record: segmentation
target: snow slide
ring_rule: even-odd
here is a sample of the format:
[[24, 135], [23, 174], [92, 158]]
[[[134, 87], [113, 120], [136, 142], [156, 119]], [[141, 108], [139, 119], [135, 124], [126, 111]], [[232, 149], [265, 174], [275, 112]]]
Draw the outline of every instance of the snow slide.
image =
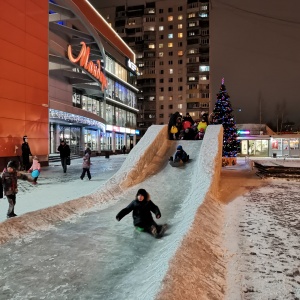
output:
[[[74, 217], [70, 222], [57, 223], [55, 229], [37, 233], [15, 241], [8, 242], [0, 248], [1, 272], [0, 285], [9, 299], [28, 299], [32, 296], [59, 299], [154, 299], [159, 290], [163, 279], [168, 269], [168, 263], [173, 256], [192, 223], [197, 209], [208, 193], [216, 194], [221, 165], [222, 126], [208, 126], [204, 141], [168, 141], [166, 126], [151, 126], [147, 133], [131, 152], [119, 171], [114, 175], [98, 193], [37, 212], [29, 213], [21, 217], [3, 222], [0, 227], [1, 235], [5, 234], [4, 229], [16, 237], [33, 229], [47, 229], [55, 222], [86, 211], [81, 217]], [[171, 226], [163, 240], [155, 240], [149, 235], [137, 232], [133, 229], [131, 215], [119, 222], [115, 221], [115, 215], [133, 199], [138, 188], [145, 188], [150, 192], [151, 198], [161, 209], [162, 218], [159, 223], [167, 223]], [[167, 161], [169, 156], [175, 153], [176, 146], [180, 143], [190, 156], [191, 161], [180, 168], [172, 168]], [[13, 248], [13, 256], [9, 255]], [[30, 282], [26, 279], [30, 277]]]

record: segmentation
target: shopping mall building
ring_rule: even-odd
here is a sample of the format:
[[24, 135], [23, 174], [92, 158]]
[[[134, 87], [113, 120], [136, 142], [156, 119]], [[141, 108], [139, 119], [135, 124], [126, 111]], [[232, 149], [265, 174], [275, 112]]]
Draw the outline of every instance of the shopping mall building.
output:
[[65, 139], [69, 145], [73, 154], [80, 154], [88, 145], [96, 155], [107, 150], [117, 152], [124, 145], [129, 149], [135, 145], [138, 132], [136, 128], [137, 102], [137, 69], [135, 63], [135, 55], [94, 8], [85, 0], [52, 0], [48, 1], [32, 0], [0, 0], [1, 16], [0, 37], [1, 41], [0, 68], [1, 105], [0, 116], [0, 168], [12, 157], [21, 156], [22, 136], [27, 135], [32, 154], [39, 156], [43, 163], [47, 163], [49, 155], [56, 152], [60, 139]]

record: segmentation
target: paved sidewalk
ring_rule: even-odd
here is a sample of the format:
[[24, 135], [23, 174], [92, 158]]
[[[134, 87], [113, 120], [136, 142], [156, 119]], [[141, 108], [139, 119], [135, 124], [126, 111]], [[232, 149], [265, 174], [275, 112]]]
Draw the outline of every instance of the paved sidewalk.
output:
[[[87, 175], [82, 181], [80, 177], [82, 170], [82, 159], [75, 159], [71, 161], [71, 166], [68, 166], [67, 174], [63, 172], [60, 162], [51, 162], [49, 167], [43, 167], [37, 185], [34, 185], [28, 181], [18, 180], [18, 186], [19, 192], [17, 195], [17, 201], [15, 209], [15, 214], [20, 215], [29, 212], [45, 208], [84, 196], [92, 193], [101, 187], [111, 176], [117, 172], [125, 160], [128, 155], [113, 155], [108, 159], [103, 156], [91, 158], [92, 165], [90, 169], [92, 178], [89, 182]], [[6, 214], [8, 207], [8, 203], [6, 197], [0, 200], [0, 222], [6, 221]]]

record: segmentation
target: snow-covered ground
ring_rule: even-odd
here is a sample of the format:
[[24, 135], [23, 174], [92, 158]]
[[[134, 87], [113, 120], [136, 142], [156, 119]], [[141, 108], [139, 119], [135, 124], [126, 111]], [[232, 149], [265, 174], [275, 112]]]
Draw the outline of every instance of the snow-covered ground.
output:
[[[121, 168], [96, 192], [89, 196], [70, 201], [45, 209], [34, 212], [0, 223], [1, 242], [6, 241], [0, 248], [0, 294], [7, 299], [154, 299], [160, 288], [163, 279], [168, 269], [168, 263], [173, 256], [191, 225], [197, 210], [207, 194], [215, 195], [220, 171], [220, 143], [222, 139], [221, 126], [209, 127], [203, 143], [206, 147], [201, 147], [202, 141], [167, 141], [167, 129], [163, 126], [153, 126], [147, 132], [146, 136], [138, 143], [127, 157]], [[146, 188], [151, 195], [151, 199], [160, 207], [163, 216], [157, 223], [169, 223], [169, 229], [164, 239], [156, 240], [147, 234], [135, 232], [132, 225], [132, 217], [128, 216], [119, 223], [115, 219], [117, 212], [129, 203], [134, 197], [138, 188]], [[191, 157], [191, 161], [179, 168], [172, 168], [167, 161], [169, 156], [174, 154], [176, 147], [180, 142]], [[74, 180], [77, 184], [76, 189], [80, 190], [81, 186], [91, 183]], [[64, 193], [64, 182], [57, 186], [59, 194]], [[19, 238], [8, 241], [12, 236]]]
[[[15, 213], [19, 216], [26, 213], [46, 208], [93, 193], [103, 186], [106, 181], [118, 171], [128, 155], [111, 155], [108, 159], [103, 157], [92, 157], [91, 159], [92, 165], [90, 169], [92, 178], [90, 182], [86, 176], [83, 181], [79, 177], [82, 171], [82, 159], [73, 159], [68, 169], [67, 173], [63, 173], [62, 167], [59, 162], [50, 163], [50, 167], [43, 167], [40, 177], [38, 179], [38, 184], [34, 185], [28, 181], [18, 180], [18, 186], [17, 203], [15, 209]], [[6, 197], [0, 200], [0, 222], [6, 221], [6, 214], [8, 207], [8, 203]]]

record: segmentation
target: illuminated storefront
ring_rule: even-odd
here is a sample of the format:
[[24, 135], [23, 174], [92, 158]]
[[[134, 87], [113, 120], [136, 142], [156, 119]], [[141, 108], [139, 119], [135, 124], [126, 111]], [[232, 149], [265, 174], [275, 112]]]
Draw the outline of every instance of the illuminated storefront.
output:
[[[135, 55], [131, 50], [96, 11], [91, 7], [88, 1], [82, 0], [50, 0], [49, 5], [49, 24], [50, 36], [49, 59], [49, 89], [50, 153], [55, 153], [60, 139], [65, 139], [69, 145], [73, 154], [81, 154], [86, 147], [90, 147], [94, 154], [100, 154], [102, 150], [118, 151], [124, 144], [128, 149], [137, 143], [135, 135], [137, 108], [136, 65], [131, 61], [135, 61]], [[66, 36], [62, 40], [62, 33]]]

